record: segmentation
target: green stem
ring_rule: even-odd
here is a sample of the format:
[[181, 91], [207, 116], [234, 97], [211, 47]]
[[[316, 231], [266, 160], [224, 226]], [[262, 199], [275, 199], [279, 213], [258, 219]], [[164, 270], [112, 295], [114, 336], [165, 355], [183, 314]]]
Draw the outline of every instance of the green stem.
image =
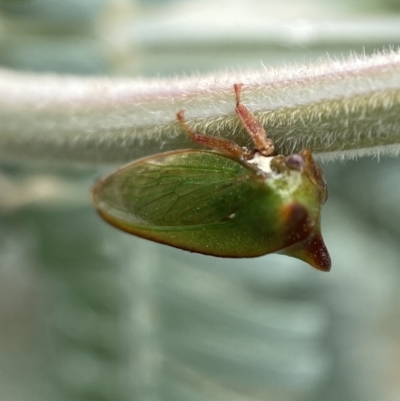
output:
[[286, 154], [308, 148], [319, 154], [321, 159], [338, 158], [398, 152], [400, 141], [400, 53], [394, 51], [371, 56], [353, 57], [346, 60], [328, 60], [312, 65], [222, 73], [173, 79], [90, 78], [24, 74], [0, 70], [0, 158], [49, 159], [90, 163], [119, 163], [163, 151], [194, 146], [178, 126], [175, 117], [177, 111], [185, 108], [187, 121], [197, 131], [231, 138], [244, 145], [248, 145], [249, 141], [234, 113], [233, 83], [244, 83], [242, 101], [260, 119], [275, 142], [278, 152]]

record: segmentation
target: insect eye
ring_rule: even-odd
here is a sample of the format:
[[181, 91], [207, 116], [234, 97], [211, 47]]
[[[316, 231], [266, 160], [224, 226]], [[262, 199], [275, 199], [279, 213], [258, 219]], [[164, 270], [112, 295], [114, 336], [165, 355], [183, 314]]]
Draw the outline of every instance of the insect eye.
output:
[[304, 160], [302, 156], [297, 154], [294, 154], [287, 157], [286, 156], [285, 162], [287, 166], [291, 169], [301, 171], [303, 170], [305, 164]]

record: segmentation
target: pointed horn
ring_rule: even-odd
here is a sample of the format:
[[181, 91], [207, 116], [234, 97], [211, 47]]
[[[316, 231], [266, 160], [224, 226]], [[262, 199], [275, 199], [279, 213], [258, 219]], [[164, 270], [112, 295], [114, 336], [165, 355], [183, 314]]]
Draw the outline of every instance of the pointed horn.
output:
[[301, 260], [309, 264], [317, 269], [325, 272], [329, 272], [331, 268], [331, 259], [321, 234], [319, 226], [304, 240], [304, 241], [292, 247], [290, 247], [282, 251], [281, 253]]

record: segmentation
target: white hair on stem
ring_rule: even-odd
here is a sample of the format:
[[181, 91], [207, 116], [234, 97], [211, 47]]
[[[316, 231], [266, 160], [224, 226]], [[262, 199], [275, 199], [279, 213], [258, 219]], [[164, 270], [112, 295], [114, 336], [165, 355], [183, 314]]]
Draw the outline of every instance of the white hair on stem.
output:
[[178, 126], [175, 116], [178, 111], [184, 109], [186, 121], [196, 131], [227, 137], [245, 145], [250, 143], [234, 112], [235, 102], [233, 83], [243, 83], [242, 101], [264, 125], [269, 136], [275, 141], [278, 153], [289, 154], [308, 148], [318, 155], [319, 160], [345, 159], [364, 156], [398, 155], [400, 147], [400, 51], [391, 50], [370, 56], [363, 55], [340, 59], [326, 58], [314, 64], [304, 65], [297, 64], [278, 68], [261, 67], [257, 70], [230, 71], [165, 79], [108, 78], [29, 74], [0, 70], [0, 158], [48, 159], [92, 163], [121, 163], [140, 157], [164, 151], [194, 146]]

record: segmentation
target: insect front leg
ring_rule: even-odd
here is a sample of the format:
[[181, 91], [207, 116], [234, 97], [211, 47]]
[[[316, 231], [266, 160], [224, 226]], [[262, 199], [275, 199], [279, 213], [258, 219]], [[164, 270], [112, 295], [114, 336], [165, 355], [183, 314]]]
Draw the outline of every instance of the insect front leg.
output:
[[240, 98], [241, 90], [244, 84], [234, 84], [234, 88], [236, 96], [236, 106], [235, 110], [243, 125], [255, 144], [257, 151], [261, 153], [264, 156], [273, 156], [275, 148], [272, 140], [268, 138], [266, 132], [263, 127], [253, 114], [240, 102]]
[[234, 157], [242, 159], [246, 159], [250, 157], [251, 153], [248, 149], [240, 147], [239, 145], [232, 141], [226, 138], [213, 136], [204, 134], [200, 134], [193, 131], [186, 123], [184, 119], [184, 112], [182, 109], [176, 116], [184, 131], [189, 135], [193, 142], [218, 150], [224, 153]]

